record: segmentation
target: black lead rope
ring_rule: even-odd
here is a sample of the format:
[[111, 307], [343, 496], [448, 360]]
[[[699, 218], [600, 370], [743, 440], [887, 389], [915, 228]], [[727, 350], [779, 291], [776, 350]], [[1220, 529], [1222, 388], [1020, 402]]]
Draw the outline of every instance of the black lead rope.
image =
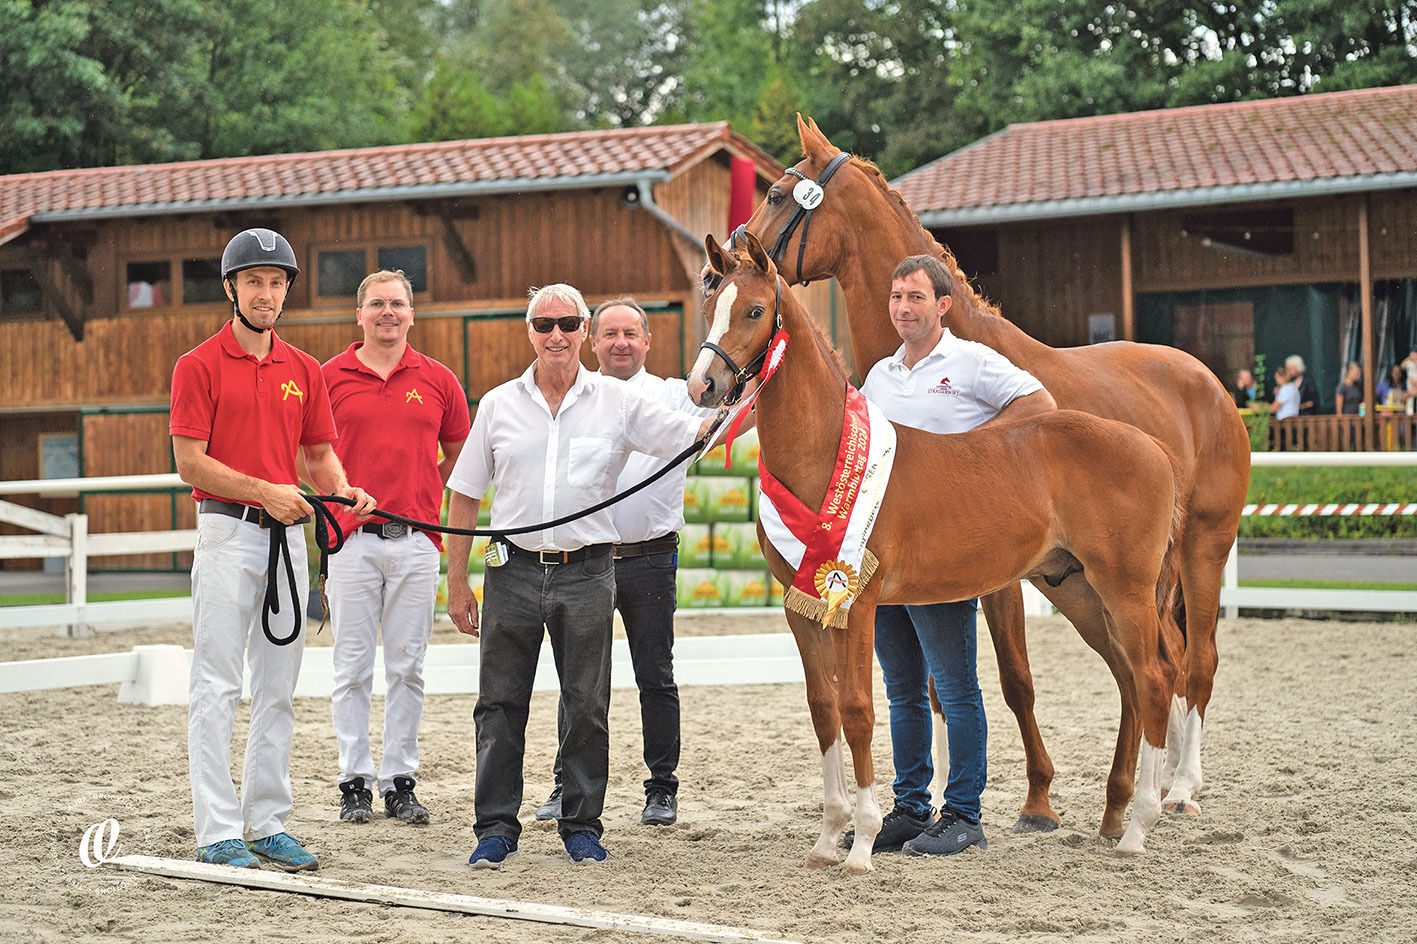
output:
[[[508, 536], [545, 530], [594, 514], [648, 487], [701, 450], [712, 438], [728, 415], [724, 414], [717, 417], [706, 433], [665, 465], [640, 482], [586, 509], [539, 524], [500, 530], [455, 528], [436, 523], [424, 522], [377, 508], [370, 515], [426, 531], [467, 536], [485, 536], [500, 540]], [[262, 627], [267, 640], [278, 646], [290, 645], [300, 634], [302, 615], [298, 606], [293, 606], [293, 628], [288, 636], [278, 637], [270, 630], [270, 615], [280, 613], [278, 593], [278, 572], [283, 559], [293, 603], [298, 600], [295, 577], [285, 533], [286, 527], [277, 523], [270, 528], [271, 533], [267, 583], [262, 615]], [[354, 501], [343, 496], [322, 495], [303, 495], [314, 511], [316, 545], [320, 552], [319, 581], [322, 609], [321, 630], [328, 618], [329, 610], [325, 591], [328, 569], [328, 555], [340, 552], [346, 542], [329, 504], [352, 506]]]

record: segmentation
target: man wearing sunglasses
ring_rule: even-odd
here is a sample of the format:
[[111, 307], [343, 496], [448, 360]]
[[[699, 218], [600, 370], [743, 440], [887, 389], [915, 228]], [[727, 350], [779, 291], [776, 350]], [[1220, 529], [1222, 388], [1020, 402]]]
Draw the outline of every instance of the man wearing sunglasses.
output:
[[[556, 527], [489, 543], [481, 619], [466, 575], [471, 537], [449, 536], [448, 612], [460, 632], [481, 637], [479, 694], [474, 713], [477, 755], [474, 803], [477, 845], [468, 862], [475, 868], [496, 868], [518, 851], [526, 725], [531, 691], [543, 634], [549, 635], [559, 677], [564, 723], [559, 729], [564, 786], [558, 832], [573, 863], [604, 862], [601, 819], [608, 773], [608, 713], [615, 574], [612, 547], [618, 538], [610, 508]], [[521, 376], [491, 390], [481, 401], [466, 444], [450, 476], [449, 525], [471, 528], [489, 482], [498, 485], [490, 523], [493, 530], [511, 530], [577, 512], [613, 496], [619, 475], [633, 451], [671, 460], [707, 430], [710, 420], [671, 411], [628, 384], [587, 371], [579, 359], [589, 313], [581, 294], [570, 285], [554, 284], [532, 292], [527, 312], [528, 334], [537, 358]]]

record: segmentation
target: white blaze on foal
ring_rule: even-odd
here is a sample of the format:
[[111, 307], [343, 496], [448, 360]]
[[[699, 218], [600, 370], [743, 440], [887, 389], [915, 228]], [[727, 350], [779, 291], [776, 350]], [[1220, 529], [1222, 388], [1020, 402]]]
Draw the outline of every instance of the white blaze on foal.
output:
[[[729, 328], [732, 306], [738, 293], [737, 285], [731, 282], [721, 293], [716, 303], [714, 317], [710, 327], [706, 341], [718, 345]], [[701, 349], [690, 374], [690, 378], [698, 378], [700, 382], [707, 383], [707, 371], [715, 355], [711, 350]]]

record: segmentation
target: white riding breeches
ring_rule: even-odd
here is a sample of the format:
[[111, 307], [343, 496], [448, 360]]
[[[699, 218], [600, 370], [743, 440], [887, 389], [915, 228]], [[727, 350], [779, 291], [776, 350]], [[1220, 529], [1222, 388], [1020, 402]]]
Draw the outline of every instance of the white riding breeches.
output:
[[[279, 647], [265, 638], [260, 621], [266, 589], [270, 531], [252, 523], [215, 513], [197, 515], [197, 537], [192, 574], [194, 648], [189, 681], [189, 765], [197, 845], [202, 846], [228, 839], [257, 840], [281, 832], [292, 807], [289, 761], [294, 722], [293, 695], [300, 668], [307, 626], [291, 644]], [[302, 527], [288, 527], [286, 535], [295, 576], [296, 597], [293, 601], [283, 564], [271, 579], [277, 581], [281, 611], [269, 617], [272, 635], [288, 637], [297, 613], [303, 621], [309, 582], [305, 535]], [[251, 704], [240, 800], [231, 773], [231, 745], [235, 716], [243, 689], [243, 661], [249, 663]]]
[[[411, 530], [402, 537], [389, 539], [357, 530], [350, 535], [342, 551], [330, 557], [328, 590], [334, 633], [332, 714], [337, 743], [341, 782], [360, 776], [381, 794], [393, 789], [394, 776], [414, 776], [419, 762], [418, 734], [424, 698], [423, 668], [432, 626], [439, 575], [440, 552], [425, 534]], [[382, 758], [376, 779], [370, 740], [370, 721], [375, 655], [381, 631], [385, 682], [384, 724]]]

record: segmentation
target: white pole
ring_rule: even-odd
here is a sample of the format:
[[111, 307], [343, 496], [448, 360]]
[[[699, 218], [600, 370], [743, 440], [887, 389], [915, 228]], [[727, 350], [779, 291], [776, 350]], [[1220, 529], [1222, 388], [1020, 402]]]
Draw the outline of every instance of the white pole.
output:
[[84, 610], [87, 594], [88, 519], [86, 514], [70, 514], [65, 516], [70, 526], [70, 553], [66, 563], [67, 603], [78, 607], [77, 621], [67, 627], [67, 635], [76, 637], [91, 635], [93, 627], [84, 621]]

